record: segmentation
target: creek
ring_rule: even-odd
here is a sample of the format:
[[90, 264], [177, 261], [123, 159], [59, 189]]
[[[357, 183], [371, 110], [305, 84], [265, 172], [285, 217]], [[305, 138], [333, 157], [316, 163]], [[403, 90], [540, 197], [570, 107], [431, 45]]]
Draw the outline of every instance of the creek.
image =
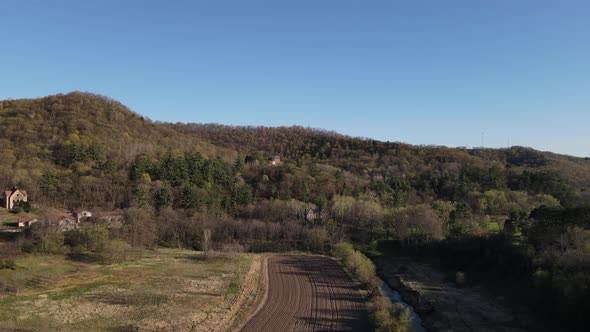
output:
[[389, 298], [392, 303], [398, 303], [409, 310], [411, 315], [412, 323], [414, 327], [415, 332], [427, 332], [422, 325], [422, 320], [414, 310], [412, 306], [404, 302], [400, 294], [395, 290], [391, 288], [388, 284], [381, 280], [381, 290], [382, 294]]

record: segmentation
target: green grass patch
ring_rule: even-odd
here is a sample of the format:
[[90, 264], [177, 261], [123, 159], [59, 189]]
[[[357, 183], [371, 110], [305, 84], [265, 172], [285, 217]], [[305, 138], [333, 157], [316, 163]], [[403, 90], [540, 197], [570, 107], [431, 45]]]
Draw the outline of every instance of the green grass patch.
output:
[[6, 308], [6, 307], [10, 307], [19, 302], [32, 300], [35, 297], [29, 296], [9, 296], [2, 299], [0, 299], [0, 309], [1, 307], [3, 312]]
[[373, 240], [368, 244], [364, 245], [358, 244], [354, 244], [354, 248], [359, 251], [361, 252], [370, 258], [377, 258], [381, 256], [382, 254], [378, 249], [378, 242], [377, 240]]
[[235, 282], [231, 282], [227, 287], [225, 295], [227, 296], [231, 296], [239, 294], [240, 286], [239, 284]]
[[28, 296], [8, 296], [0, 300], [0, 322], [8, 320], [13, 318], [16, 314], [17, 307], [19, 303], [32, 301], [36, 297]]
[[19, 291], [26, 288], [35, 289], [40, 289], [51, 283], [58, 278], [66, 274], [78, 271], [78, 267], [64, 260], [63, 257], [49, 256], [43, 256], [29, 255], [23, 257], [15, 258], [13, 268], [0, 270], [0, 288], [15, 291]]
[[17, 268], [25, 270], [31, 274], [54, 275], [77, 271], [79, 268], [76, 264], [65, 261], [62, 256], [46, 255], [29, 255], [18, 259], [16, 262]]
[[488, 225], [488, 231], [491, 233], [499, 233], [501, 231], [500, 228], [499, 224], [496, 222], [489, 222]]

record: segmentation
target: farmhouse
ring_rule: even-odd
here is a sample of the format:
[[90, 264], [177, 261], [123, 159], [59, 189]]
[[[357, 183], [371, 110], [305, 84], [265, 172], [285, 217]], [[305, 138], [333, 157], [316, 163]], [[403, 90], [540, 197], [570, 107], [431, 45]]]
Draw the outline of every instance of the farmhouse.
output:
[[3, 204], [4, 208], [9, 209], [13, 209], [18, 206], [21, 202], [27, 202], [28, 200], [28, 196], [26, 191], [19, 189], [15, 186], [12, 190], [8, 191], [4, 191], [3, 196]]

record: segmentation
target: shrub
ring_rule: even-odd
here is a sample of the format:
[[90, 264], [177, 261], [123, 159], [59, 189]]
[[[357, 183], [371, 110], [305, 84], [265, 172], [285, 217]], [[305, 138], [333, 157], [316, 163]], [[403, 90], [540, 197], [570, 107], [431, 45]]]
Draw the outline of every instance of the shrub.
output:
[[312, 229], [305, 229], [303, 233], [303, 248], [309, 251], [319, 253], [324, 253], [325, 244], [329, 242], [329, 237], [326, 230], [319, 228], [314, 228]]
[[108, 229], [102, 225], [98, 225], [90, 224], [83, 228], [81, 232], [82, 242], [85, 248], [90, 251], [100, 254], [104, 252], [109, 242], [109, 236]]
[[16, 268], [16, 264], [15, 260], [10, 258], [5, 258], [7, 259], [1, 259], [0, 262], [0, 270], [4, 269], [8, 269], [15, 270]]
[[402, 332], [413, 331], [413, 328], [410, 311], [399, 303], [392, 304], [389, 299], [382, 294], [378, 293], [371, 297], [369, 307], [372, 322], [376, 331], [381, 332]]
[[54, 254], [62, 254], [66, 251], [66, 247], [64, 244], [64, 235], [61, 231], [57, 230], [49, 230], [35, 236], [33, 240], [31, 250], [35, 252], [41, 253]]
[[379, 280], [376, 275], [376, 269], [374, 264], [365, 256], [359, 251], [355, 251], [352, 256], [356, 269], [356, 276], [358, 280], [362, 283], [365, 288], [372, 292], [377, 291], [379, 287]]
[[128, 258], [128, 254], [132, 247], [127, 243], [121, 240], [112, 240], [108, 241], [101, 255], [104, 262], [111, 264], [125, 262]]
[[341, 260], [346, 267], [346, 263], [349, 257], [350, 256], [351, 256], [354, 251], [352, 244], [345, 242], [341, 242], [337, 244], [334, 247], [333, 255], [337, 258]]
[[371, 318], [376, 331], [391, 332], [413, 331], [411, 320], [410, 312], [400, 304], [392, 304], [389, 299], [382, 295], [379, 291], [380, 281], [376, 274], [375, 266], [372, 261], [360, 252], [354, 249], [351, 243], [342, 242], [335, 245], [333, 255], [341, 261], [343, 265], [362, 285], [369, 293], [369, 306], [371, 314]]
[[376, 275], [376, 269], [372, 261], [360, 252], [354, 249], [350, 243], [341, 242], [335, 245], [333, 255], [340, 260], [346, 269], [350, 271], [361, 283], [363, 287], [372, 292], [378, 289], [379, 285], [379, 281]]
[[390, 327], [390, 331], [413, 331], [414, 329], [412, 323], [411, 315], [409, 310], [399, 303], [394, 303], [396, 304], [391, 305], [389, 311], [390, 315], [393, 319], [392, 320], [392, 324]]

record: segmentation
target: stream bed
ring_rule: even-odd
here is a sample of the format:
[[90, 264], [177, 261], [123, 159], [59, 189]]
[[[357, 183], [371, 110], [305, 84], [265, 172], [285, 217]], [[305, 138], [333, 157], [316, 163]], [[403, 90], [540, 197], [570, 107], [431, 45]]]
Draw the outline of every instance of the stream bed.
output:
[[412, 306], [404, 302], [400, 294], [396, 291], [389, 287], [389, 285], [383, 281], [381, 281], [381, 291], [385, 296], [389, 298], [392, 303], [399, 303], [410, 311], [411, 316], [413, 325], [416, 332], [426, 332], [425, 328], [422, 325], [422, 320], [414, 310]]

